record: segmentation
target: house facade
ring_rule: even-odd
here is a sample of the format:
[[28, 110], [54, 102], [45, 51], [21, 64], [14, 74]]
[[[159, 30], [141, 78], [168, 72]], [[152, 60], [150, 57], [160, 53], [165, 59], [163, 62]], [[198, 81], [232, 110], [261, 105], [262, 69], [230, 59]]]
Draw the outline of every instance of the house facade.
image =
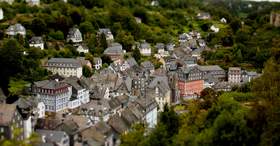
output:
[[44, 67], [48, 70], [52, 72], [54, 74], [58, 74], [65, 77], [75, 76], [79, 78], [82, 76], [82, 66], [78, 60], [77, 59], [69, 58], [51, 58], [51, 59], [47, 61], [46, 65]]
[[42, 51], [44, 48], [44, 42], [42, 37], [32, 37], [30, 41], [29, 42], [29, 46], [31, 47], [40, 48]]
[[232, 83], [236, 83], [237, 84], [241, 83], [242, 79], [242, 73], [241, 68], [237, 67], [230, 67], [228, 70], [228, 82]]
[[94, 57], [93, 60], [94, 65], [93, 63], [93, 65], [96, 70], [97, 70], [101, 69], [102, 65], [102, 59], [98, 57]]
[[179, 80], [178, 83], [178, 88], [180, 92], [180, 97], [187, 98], [187, 99], [192, 98], [198, 97], [200, 94], [200, 93], [204, 88], [204, 80], [199, 80], [185, 81]]
[[67, 77], [63, 82], [67, 83], [67, 84], [72, 86], [72, 94], [68, 104], [68, 107], [69, 109], [73, 109], [78, 107], [89, 102], [90, 100], [89, 95], [89, 91], [86, 87], [86, 85], [80, 83], [79, 78], [75, 77]]
[[146, 42], [142, 43], [141, 43], [139, 47], [139, 48], [141, 55], [146, 56], [151, 56], [152, 53], [150, 44]]
[[18, 112], [16, 104], [0, 104], [0, 140], [12, 139], [23, 140], [24, 138], [24, 132], [21, 132], [18, 136], [17, 134], [17, 138], [15, 137], [14, 132], [19, 129], [23, 130], [24, 126], [23, 123], [23, 119], [19, 112]]
[[35, 82], [32, 88], [33, 93], [35, 93], [36, 94], [38, 99], [45, 104], [45, 111], [48, 112], [57, 112], [65, 110], [68, 108], [68, 102], [71, 97], [72, 93], [72, 86], [69, 85], [63, 82], [60, 82], [56, 80], [45, 80], [41, 81]]

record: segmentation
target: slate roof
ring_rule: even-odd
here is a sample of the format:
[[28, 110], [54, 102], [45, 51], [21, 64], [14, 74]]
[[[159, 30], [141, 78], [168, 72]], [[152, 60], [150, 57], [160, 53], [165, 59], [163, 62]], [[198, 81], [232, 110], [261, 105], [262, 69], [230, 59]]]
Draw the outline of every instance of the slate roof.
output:
[[131, 126], [135, 123], [138, 122], [139, 119], [135, 116], [131, 110], [127, 108], [126, 110], [125, 108], [124, 112], [123, 110], [121, 116], [128, 125]]
[[146, 42], [142, 43], [141, 43], [139, 47], [139, 49], [145, 49], [150, 48], [150, 44]]
[[229, 69], [227, 70], [232, 71], [241, 71], [241, 68], [239, 67], [229, 67]]
[[61, 140], [68, 136], [64, 131], [60, 131], [46, 130], [36, 130], [36, 133], [40, 134], [42, 136], [46, 136], [45, 139], [46, 137], [47, 141], [52, 142], [59, 142], [57, 143], [61, 142]]
[[75, 37], [75, 35], [76, 31], [80, 32], [80, 30], [79, 29], [74, 27], [75, 28], [70, 28], [70, 29], [67, 36], [68, 38], [71, 37]]
[[125, 122], [119, 115], [116, 114], [111, 117], [110, 118], [108, 122], [109, 125], [119, 134], [121, 134], [129, 129], [129, 127]]
[[104, 54], [122, 54], [123, 53], [122, 46], [121, 44], [117, 43], [113, 43], [112, 46], [108, 47], [104, 52]]
[[40, 44], [44, 43], [43, 38], [41, 37], [32, 37], [29, 41], [30, 44]]
[[129, 64], [130, 67], [138, 65], [136, 61], [133, 57], [131, 57], [125, 61]]
[[111, 109], [115, 109], [121, 106], [121, 104], [119, 100], [115, 98], [112, 99], [108, 101], [110, 108]]
[[145, 61], [141, 63], [141, 66], [146, 69], [154, 69], [154, 66], [152, 62], [148, 61]]
[[66, 85], [68, 84], [62, 82], [58, 82], [54, 80], [42, 80], [44, 81], [39, 81], [34, 83], [35, 86], [40, 88], [49, 89], [56, 89], [60, 88], [69, 87], [69, 85]]
[[198, 66], [198, 68], [202, 71], [206, 71], [204, 72], [209, 71], [218, 71], [219, 70], [224, 71], [220, 66], [216, 65], [210, 65], [206, 66]]
[[66, 78], [62, 81], [70, 85], [75, 89], [77, 90], [81, 90], [85, 88], [84, 86], [86, 85], [82, 85], [79, 80], [80, 79], [74, 76], [72, 76], [67, 78]]
[[163, 43], [157, 43], [155, 46], [155, 48], [160, 49], [164, 49], [165, 48], [165, 44]]
[[0, 125], [3, 126], [9, 126], [11, 124], [12, 120], [14, 117], [15, 112], [17, 112], [16, 104], [0, 104]]
[[46, 65], [48, 67], [59, 67], [63, 68], [66, 67], [71, 68], [69, 67], [74, 68], [78, 68], [82, 67], [82, 66], [78, 60], [77, 59], [69, 58], [53, 58], [49, 59]]
[[158, 87], [160, 91], [158, 92], [163, 93], [165, 93], [170, 90], [170, 88], [168, 82], [168, 77], [166, 76], [157, 76], [153, 78], [153, 79], [148, 86], [149, 88], [153, 88], [153, 89], [157, 87]]
[[108, 28], [100, 28], [99, 31], [99, 33], [103, 33], [106, 34], [111, 33], [111, 30]]

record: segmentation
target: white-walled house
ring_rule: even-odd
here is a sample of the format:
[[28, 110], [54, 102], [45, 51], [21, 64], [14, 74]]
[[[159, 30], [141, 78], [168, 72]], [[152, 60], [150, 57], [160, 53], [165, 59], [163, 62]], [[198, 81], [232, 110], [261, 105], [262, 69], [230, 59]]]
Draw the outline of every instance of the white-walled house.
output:
[[152, 53], [150, 44], [146, 42], [142, 43], [141, 43], [139, 47], [139, 48], [141, 55], [146, 56], [151, 56]]
[[9, 26], [9, 27], [6, 32], [7, 35], [11, 36], [22, 35], [24, 38], [26, 34], [26, 30], [24, 26], [18, 23], [17, 24]]
[[79, 29], [74, 27], [75, 28], [71, 28], [68, 33], [67, 38], [67, 42], [78, 43], [82, 42], [83, 40], [82, 35]]
[[82, 53], [88, 53], [89, 52], [89, 48], [84, 44], [82, 44], [77, 47], [77, 52]]
[[78, 60], [77, 59], [69, 58], [51, 58], [51, 59], [47, 61], [46, 65], [44, 67], [48, 70], [52, 72], [54, 74], [58, 74], [65, 77], [75, 76], [79, 78], [82, 76], [82, 66]]
[[44, 42], [42, 38], [43, 37], [32, 37], [30, 41], [29, 42], [29, 46], [31, 47], [40, 48], [42, 51], [44, 48]]
[[69, 109], [73, 109], [78, 107], [89, 102], [90, 100], [89, 95], [89, 91], [86, 87], [85, 85], [82, 85], [77, 77], [69, 77], [62, 81], [72, 86], [72, 95], [69, 101], [68, 106]]

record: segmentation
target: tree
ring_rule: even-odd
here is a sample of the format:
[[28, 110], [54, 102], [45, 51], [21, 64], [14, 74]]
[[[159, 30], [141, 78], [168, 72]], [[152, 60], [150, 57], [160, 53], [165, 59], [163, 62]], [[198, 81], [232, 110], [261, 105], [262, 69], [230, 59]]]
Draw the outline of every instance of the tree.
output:
[[136, 63], [140, 64], [141, 56], [140, 50], [137, 48], [135, 48], [132, 53], [132, 57], [134, 57], [134, 59], [138, 62]]
[[105, 63], [109, 65], [110, 64], [113, 62], [110, 57], [106, 55], [102, 55], [101, 58], [103, 63]]
[[135, 124], [137, 125], [133, 125], [131, 131], [129, 133], [125, 133], [121, 135], [121, 142], [122, 142], [120, 146], [132, 146], [130, 145], [139, 146], [144, 146], [145, 138], [144, 133], [145, 135], [145, 129], [146, 127], [144, 125], [140, 124]]
[[11, 96], [20, 95], [24, 89], [25, 89], [27, 84], [29, 83], [27, 82], [22, 80], [18, 80], [12, 79], [14, 80], [10, 80], [9, 84], [9, 88], [8, 89]]
[[5, 88], [7, 87], [10, 77], [15, 75], [23, 71], [23, 61], [22, 63], [23, 57], [23, 49], [22, 49], [17, 41], [13, 39], [8, 39], [10, 40], [4, 40], [4, 44], [3, 45], [0, 49], [0, 59], [1, 73], [0, 71], [1, 80], [0, 85]]
[[83, 35], [84, 34], [86, 37], [84, 38], [88, 38], [91, 32], [92, 34], [94, 30], [94, 28], [91, 22], [87, 21], [83, 22], [80, 24], [80, 29]]
[[49, 33], [49, 35], [52, 39], [59, 40], [64, 40], [64, 36], [63, 32], [59, 31], [53, 32], [55, 31], [53, 31]]
[[83, 76], [87, 77], [91, 77], [92, 76], [92, 72], [90, 68], [87, 66], [83, 66]]
[[31, 28], [34, 33], [36, 36], [40, 36], [46, 32], [47, 30], [47, 26], [43, 19], [39, 18], [36, 18], [32, 20]]
[[131, 49], [134, 43], [134, 39], [132, 35], [130, 33], [126, 33], [123, 31], [118, 31], [116, 38], [116, 41], [122, 44], [123, 48], [127, 51], [131, 51]]
[[72, 12], [71, 13], [70, 15], [72, 20], [74, 24], [79, 25], [80, 25], [81, 21], [82, 23], [83, 18], [79, 11], [77, 10], [76, 10]]
[[233, 32], [237, 32], [241, 26], [241, 24], [240, 20], [239, 20], [235, 18], [235, 20], [234, 18], [230, 24], [231, 29], [232, 27]]
[[106, 36], [103, 32], [100, 37], [100, 46], [102, 49], [106, 49], [108, 47], [107, 43]]

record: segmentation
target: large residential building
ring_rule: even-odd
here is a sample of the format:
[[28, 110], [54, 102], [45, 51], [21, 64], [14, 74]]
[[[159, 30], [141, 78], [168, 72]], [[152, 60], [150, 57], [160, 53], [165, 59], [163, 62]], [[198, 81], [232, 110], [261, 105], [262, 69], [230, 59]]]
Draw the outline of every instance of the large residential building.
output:
[[201, 94], [200, 93], [204, 88], [204, 80], [199, 80], [187, 81], [183, 81], [179, 80], [178, 83], [178, 88], [180, 92], [180, 97], [187, 98], [192, 98], [197, 97]]
[[197, 97], [204, 88], [203, 84], [204, 84], [203, 76], [203, 72], [196, 66], [192, 67], [184, 67], [178, 70], [178, 83], [177, 81], [178, 88], [180, 92], [180, 96], [182, 97], [189, 98]]
[[242, 72], [241, 68], [237, 67], [230, 67], [228, 70], [228, 82], [233, 83], [238, 83], [236, 84], [241, 83], [242, 79]]
[[39, 81], [34, 83], [32, 90], [33, 90], [33, 93], [37, 94], [37, 98], [45, 104], [45, 111], [50, 112], [57, 112], [65, 110], [68, 108], [68, 101], [70, 100], [72, 93], [72, 87], [66, 83], [62, 82], [60, 82], [57, 80], [42, 80], [44, 81]]
[[1, 140], [10, 139], [15, 139], [22, 140], [24, 139], [24, 135], [23, 131], [19, 136], [18, 134], [16, 138], [15, 135], [15, 130], [19, 130], [17, 129], [23, 130], [24, 126], [23, 125], [23, 121], [22, 117], [18, 111], [17, 109], [17, 105], [15, 104], [0, 104], [0, 142]]
[[51, 71], [54, 74], [58, 74], [65, 77], [75, 76], [79, 78], [82, 76], [82, 66], [78, 60], [77, 59], [69, 58], [50, 58], [52, 59], [48, 60], [45, 66], [47, 70]]

